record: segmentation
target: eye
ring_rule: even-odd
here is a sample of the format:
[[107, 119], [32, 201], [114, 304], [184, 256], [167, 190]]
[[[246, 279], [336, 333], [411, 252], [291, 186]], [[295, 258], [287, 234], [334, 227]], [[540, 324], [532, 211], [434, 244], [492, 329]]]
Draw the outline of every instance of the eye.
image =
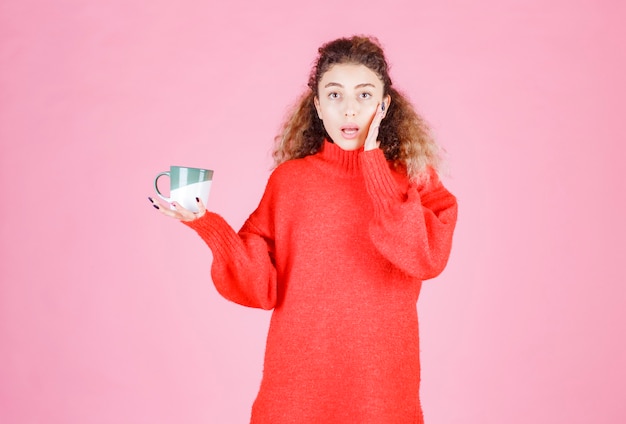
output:
[[339, 98], [339, 93], [335, 92], [332, 92], [328, 94], [328, 97], [331, 99], [335, 99]]
[[360, 93], [359, 97], [362, 99], [368, 99], [372, 97], [372, 94], [367, 92], [362, 92], [364, 93]]

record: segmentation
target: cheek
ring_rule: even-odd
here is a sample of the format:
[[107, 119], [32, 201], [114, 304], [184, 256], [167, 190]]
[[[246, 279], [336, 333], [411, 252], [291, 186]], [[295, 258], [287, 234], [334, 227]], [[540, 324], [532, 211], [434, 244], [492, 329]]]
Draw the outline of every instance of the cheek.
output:
[[324, 101], [320, 103], [320, 107], [322, 111], [322, 113], [329, 114], [329, 115], [333, 113], [337, 110], [337, 102], [325, 101]]
[[330, 134], [332, 134], [332, 133], [337, 126], [336, 120], [331, 119], [333, 118], [327, 118], [329, 119], [324, 119], [322, 122], [322, 124], [325, 130]]
[[377, 111], [377, 105], [375, 104], [368, 104], [363, 110], [363, 116], [367, 117], [368, 121], [370, 121], [374, 118]]

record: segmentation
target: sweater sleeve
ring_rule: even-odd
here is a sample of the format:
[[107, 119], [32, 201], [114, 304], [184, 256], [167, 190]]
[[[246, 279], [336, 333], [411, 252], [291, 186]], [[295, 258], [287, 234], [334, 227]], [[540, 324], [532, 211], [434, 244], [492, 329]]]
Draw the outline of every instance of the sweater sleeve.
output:
[[374, 211], [374, 220], [370, 223], [369, 234], [374, 244], [381, 254], [397, 267], [406, 273], [422, 280], [433, 278], [441, 273], [447, 263], [451, 249], [452, 239], [457, 217], [457, 202], [455, 197], [445, 189], [434, 170], [430, 170], [430, 181], [420, 185], [410, 182], [404, 187], [394, 176], [381, 150], [376, 149], [371, 151], [363, 152], [360, 156], [367, 191], [373, 203]]
[[[211, 273], [214, 284], [219, 293], [227, 299], [245, 306], [267, 309], [271, 309], [276, 306], [277, 292], [277, 275], [273, 259], [274, 242], [270, 235], [252, 224], [252, 216], [244, 224], [238, 234], [220, 215], [207, 211], [202, 217], [184, 224], [195, 230], [210, 248], [213, 254]], [[255, 213], [260, 213], [258, 208]]]

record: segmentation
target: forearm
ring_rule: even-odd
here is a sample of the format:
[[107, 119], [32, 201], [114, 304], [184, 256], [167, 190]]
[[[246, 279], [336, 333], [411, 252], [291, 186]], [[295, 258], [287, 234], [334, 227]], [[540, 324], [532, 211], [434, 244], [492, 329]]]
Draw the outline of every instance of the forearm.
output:
[[446, 265], [450, 253], [453, 233], [457, 216], [457, 199], [445, 189], [433, 171], [429, 181], [419, 186], [406, 180], [401, 183], [391, 172], [382, 152], [374, 152], [362, 155], [361, 161], [363, 166], [366, 187], [374, 208], [374, 216], [369, 228], [371, 240], [380, 252], [392, 263], [407, 274], [422, 279], [432, 278], [440, 273]]
[[271, 260], [270, 252], [271, 248], [270, 243], [262, 236], [254, 232], [254, 228], [247, 223], [238, 234], [232, 228], [222, 217], [214, 213], [208, 212], [198, 219], [184, 224], [196, 231], [209, 247], [213, 253], [213, 263], [211, 269], [211, 273], [214, 285], [220, 294], [229, 300], [246, 306], [270, 309], [274, 307], [276, 302], [276, 271]]

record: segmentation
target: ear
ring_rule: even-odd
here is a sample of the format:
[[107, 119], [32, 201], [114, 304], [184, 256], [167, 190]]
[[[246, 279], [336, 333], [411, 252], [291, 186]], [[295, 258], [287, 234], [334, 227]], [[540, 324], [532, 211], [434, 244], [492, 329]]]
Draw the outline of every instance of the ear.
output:
[[317, 96], [315, 96], [314, 99], [314, 105], [316, 109], [317, 113], [318, 116], [320, 120], [323, 120], [319, 100]]

